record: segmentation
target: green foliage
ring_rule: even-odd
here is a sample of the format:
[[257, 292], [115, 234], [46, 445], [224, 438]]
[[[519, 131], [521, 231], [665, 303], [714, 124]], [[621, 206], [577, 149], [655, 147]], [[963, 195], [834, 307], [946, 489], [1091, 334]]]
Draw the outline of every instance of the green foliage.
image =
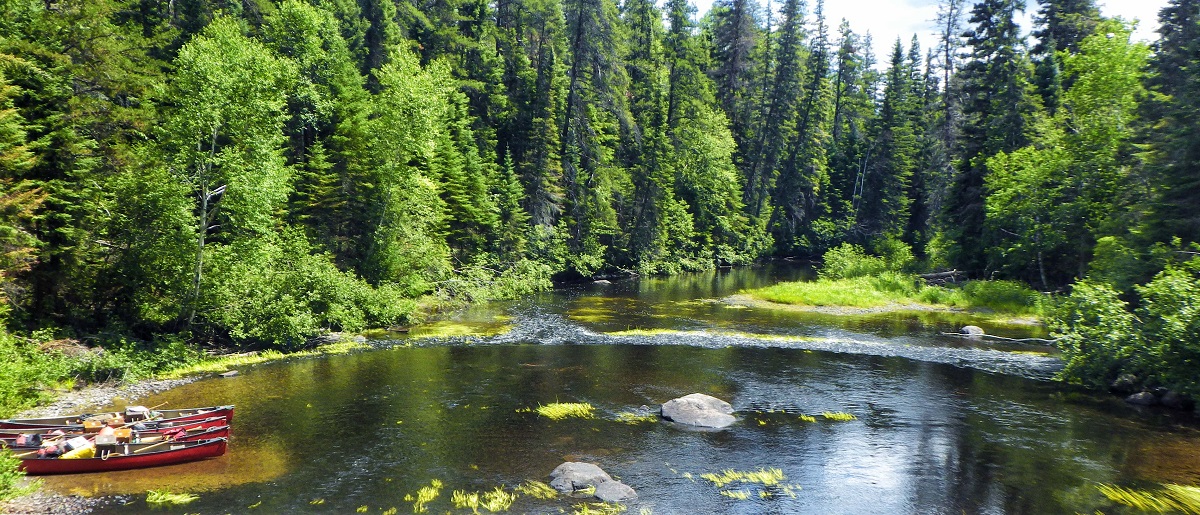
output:
[[166, 506], [180, 506], [188, 504], [198, 499], [197, 495], [185, 493], [175, 493], [165, 490], [149, 490], [147, 493], [146, 502], [151, 505]]
[[277, 240], [260, 240], [222, 247], [210, 255], [213, 283], [207, 286], [201, 316], [215, 327], [228, 332], [231, 337], [286, 348], [298, 348], [309, 338], [323, 331], [360, 331], [369, 327], [385, 327], [402, 321], [416, 309], [416, 302], [406, 298], [397, 287], [385, 284], [375, 288], [350, 274], [338, 270], [326, 255], [314, 253], [303, 237], [296, 234], [284, 234]]
[[1107, 387], [1120, 374], [1129, 373], [1151, 386], [1162, 386], [1190, 396], [1200, 395], [1200, 386], [1194, 368], [1200, 357], [1200, 315], [1194, 307], [1200, 302], [1200, 258], [1180, 265], [1170, 266], [1148, 283], [1134, 288], [1140, 300], [1135, 312], [1110, 286], [1084, 281], [1078, 283], [1072, 293], [1054, 310], [1050, 325], [1058, 336], [1066, 366], [1060, 375], [1067, 380], [1099, 388]]
[[40, 484], [40, 480], [27, 483], [23, 483], [26, 474], [19, 470], [20, 460], [15, 454], [4, 450], [0, 450], [0, 503], [36, 490]]
[[828, 279], [845, 279], [879, 275], [885, 272], [898, 272], [912, 261], [913, 257], [910, 249], [903, 243], [893, 239], [882, 241], [877, 248], [883, 253], [883, 257], [867, 254], [863, 248], [857, 245], [845, 243], [831, 249], [824, 254], [822, 265], [818, 273], [821, 278]]

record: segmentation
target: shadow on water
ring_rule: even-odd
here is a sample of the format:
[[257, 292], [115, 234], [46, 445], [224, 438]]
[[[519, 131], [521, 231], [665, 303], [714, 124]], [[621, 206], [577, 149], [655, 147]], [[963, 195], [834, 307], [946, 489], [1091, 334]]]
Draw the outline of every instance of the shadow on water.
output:
[[[1095, 489], [1097, 483], [1135, 484], [1164, 481], [1192, 484], [1200, 480], [1200, 432], [1191, 417], [1136, 409], [1047, 381], [1059, 363], [1042, 348], [996, 347], [947, 337], [923, 321], [826, 321], [801, 314], [753, 313], [706, 301], [803, 273], [792, 269], [759, 269], [577, 286], [525, 300], [459, 313], [422, 337], [377, 342], [380, 350], [258, 366], [233, 379], [203, 380], [142, 401], [175, 405], [237, 403], [238, 415], [228, 456], [204, 463], [123, 473], [50, 478], [46, 486], [57, 491], [142, 494], [149, 488], [199, 492], [200, 500], [173, 511], [195, 513], [288, 512], [308, 513], [413, 512], [413, 502], [404, 499], [437, 478], [446, 486], [428, 508], [432, 514], [452, 510], [451, 492], [512, 488], [529, 479], [547, 481], [548, 472], [564, 460], [595, 462], [639, 491], [640, 500], [630, 505], [629, 513], [899, 513], [1118, 513]], [[712, 432], [687, 431], [661, 422], [624, 423], [620, 416], [695, 391], [730, 400], [740, 421], [727, 430]], [[736, 483], [719, 488], [700, 475], [730, 469], [750, 471], [777, 467], [796, 490]], [[596, 418], [552, 421], [526, 409], [557, 401], [592, 403]], [[512, 505], [513, 513], [570, 513], [572, 501], [525, 498]], [[140, 494], [127, 506], [109, 506], [111, 513], [147, 510]], [[834, 421], [820, 416], [823, 411], [852, 413], [854, 420]], [[745, 501], [728, 496], [744, 491]]]

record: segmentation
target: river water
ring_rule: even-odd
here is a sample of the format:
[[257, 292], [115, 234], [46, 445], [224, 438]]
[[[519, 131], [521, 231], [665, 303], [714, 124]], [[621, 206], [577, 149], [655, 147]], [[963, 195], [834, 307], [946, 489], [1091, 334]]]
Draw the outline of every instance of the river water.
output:
[[[968, 322], [1007, 336], [1044, 336], [1037, 327], [996, 325], [967, 315], [919, 314], [830, 315], [748, 308], [720, 300], [740, 290], [803, 276], [797, 268], [767, 267], [663, 278], [633, 279], [571, 287], [519, 301], [481, 306], [403, 335], [378, 334], [372, 350], [244, 368], [236, 378], [203, 380], [138, 402], [176, 406], [236, 403], [237, 413], [228, 455], [214, 460], [146, 470], [46, 478], [48, 490], [89, 495], [125, 495], [101, 512], [149, 512], [144, 493], [151, 488], [196, 493], [198, 501], [153, 513], [390, 513], [414, 513], [418, 490], [439, 481], [439, 495], [423, 506], [430, 513], [471, 513], [454, 507], [451, 492], [509, 491], [528, 480], [549, 481], [548, 473], [562, 461], [592, 461], [638, 491], [640, 499], [627, 505], [627, 513], [682, 514], [735, 513], [1127, 513], [1100, 494], [1098, 483], [1147, 488], [1161, 483], [1200, 484], [1200, 425], [1192, 415], [1130, 407], [1114, 398], [1082, 392], [1051, 381], [1060, 361], [1043, 346], [983, 344], [943, 335]], [[668, 400], [697, 391], [730, 401], [740, 422], [722, 431], [695, 431], [639, 416]], [[522, 494], [509, 509], [514, 513], [572, 513], [584, 499], [538, 499]], [[701, 475], [726, 471], [778, 470], [785, 478], [775, 485], [736, 482], [718, 486]], [[590, 402], [596, 416], [552, 421], [533, 410], [554, 402]], [[847, 421], [826, 419], [822, 412], [844, 412], [856, 417]]]

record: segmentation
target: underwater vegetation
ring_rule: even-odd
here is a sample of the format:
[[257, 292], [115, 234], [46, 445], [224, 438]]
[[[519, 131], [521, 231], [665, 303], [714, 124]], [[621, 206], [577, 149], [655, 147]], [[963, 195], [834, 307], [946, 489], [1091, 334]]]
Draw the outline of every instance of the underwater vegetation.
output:
[[535, 411], [540, 415], [555, 420], [562, 420], [568, 418], [594, 418], [594, 407], [587, 403], [560, 403], [557, 402], [546, 405], [540, 405], [535, 409], [530, 409], [518, 410], [518, 412], [524, 412]]
[[406, 495], [403, 499], [407, 502], [413, 502], [414, 513], [424, 513], [428, 510], [427, 505], [438, 497], [444, 485], [440, 480], [434, 479], [429, 486], [420, 488], [415, 497], [411, 494]]
[[745, 484], [761, 484], [765, 486], [772, 486], [777, 485], [786, 480], [786, 476], [781, 469], [775, 468], [761, 468], [757, 471], [753, 471], [747, 472], [728, 469], [719, 474], [710, 473], [702, 474], [700, 477], [713, 483], [716, 487], [721, 488], [733, 482], [739, 482]]
[[1200, 487], [1171, 484], [1164, 484], [1160, 490], [1143, 490], [1126, 488], [1114, 485], [1101, 484], [1096, 486], [1104, 496], [1114, 502], [1146, 512], [1165, 513], [1178, 512], [1190, 515], [1200, 515]]
[[852, 414], [843, 412], [827, 412], [829, 411], [821, 413], [825, 419], [837, 421], [847, 421], [856, 420], [857, 417]]
[[625, 505], [614, 503], [582, 503], [575, 506], [572, 515], [615, 515], [625, 512], [627, 508]]
[[535, 498], [541, 500], [553, 499], [558, 496], [558, 492], [547, 484], [536, 480], [529, 480], [519, 486], [515, 489], [521, 493]]
[[146, 503], [158, 506], [177, 506], [191, 503], [199, 498], [197, 495], [185, 493], [173, 493], [166, 490], [149, 490], [147, 493]]
[[628, 424], [633, 425], [641, 423], [654, 423], [658, 421], [658, 416], [654, 414], [650, 413], [622, 412], [617, 415], [617, 421]]
[[457, 509], [470, 508], [474, 514], [478, 514], [480, 507], [490, 512], [500, 512], [507, 511], [518, 497], [516, 493], [505, 492], [502, 487], [497, 487], [493, 490], [481, 493], [477, 492], [468, 493], [464, 491], [457, 490], [452, 493], [452, 502]]

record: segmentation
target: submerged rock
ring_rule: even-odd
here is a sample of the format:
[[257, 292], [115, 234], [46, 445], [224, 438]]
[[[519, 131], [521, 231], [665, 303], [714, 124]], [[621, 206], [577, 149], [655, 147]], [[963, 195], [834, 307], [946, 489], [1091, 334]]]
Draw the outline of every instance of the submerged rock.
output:
[[583, 490], [594, 488], [592, 495], [604, 502], [621, 502], [636, 499], [637, 495], [633, 489], [624, 483], [617, 481], [595, 464], [578, 462], [565, 462], [554, 469], [550, 475], [551, 479], [550, 486], [564, 494], [570, 494]]
[[663, 417], [676, 423], [693, 426], [711, 428], [723, 428], [732, 424], [737, 420], [732, 415], [733, 411], [732, 406], [727, 402], [704, 394], [695, 393], [668, 401], [661, 406], [661, 413]]
[[634, 489], [623, 483], [615, 480], [609, 480], [596, 485], [593, 495], [601, 501], [609, 503], [625, 502], [637, 499], [638, 496]]
[[1125, 398], [1125, 402], [1136, 405], [1149, 406], [1155, 405], [1159, 403], [1158, 398], [1153, 393], [1147, 392], [1140, 392], [1131, 395]]
[[554, 469], [550, 475], [551, 479], [550, 486], [563, 493], [571, 493], [577, 490], [583, 490], [613, 479], [608, 474], [595, 464], [579, 462], [564, 462]]
[[965, 335], [969, 337], [980, 337], [985, 335], [985, 331], [981, 327], [970, 325], [960, 328], [960, 334]]

